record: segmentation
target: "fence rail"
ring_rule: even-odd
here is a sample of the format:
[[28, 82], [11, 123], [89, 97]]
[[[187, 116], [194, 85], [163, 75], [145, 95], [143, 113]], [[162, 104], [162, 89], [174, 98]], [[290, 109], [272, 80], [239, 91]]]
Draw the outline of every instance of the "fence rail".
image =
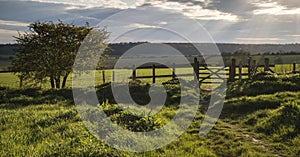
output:
[[[210, 66], [206, 64], [200, 64], [196, 56], [193, 63], [189, 66], [193, 66], [193, 72], [184, 74], [176, 74], [176, 69], [182, 68], [189, 67], [188, 65], [178, 65], [174, 64], [169, 67], [164, 65], [156, 64], [152, 64], [152, 66], [136, 67], [132, 64], [132, 75], [128, 78], [132, 80], [143, 79], [152, 79], [152, 83], [156, 83], [156, 78], [166, 78], [187, 77], [194, 77], [194, 80], [198, 80], [201, 83], [208, 83], [212, 84], [214, 83], [219, 83], [215, 81], [212, 82], [211, 79], [216, 80], [220, 80], [220, 84], [221, 82], [226, 80], [233, 81], [231, 80], [241, 79], [245, 77], [251, 78], [255, 72], [256, 73], [258, 68], [262, 68], [265, 72], [269, 71], [275, 73], [271, 68], [275, 68], [275, 64], [270, 64], [268, 57], [264, 59], [264, 64], [258, 65], [256, 61], [249, 57], [247, 65], [240, 62], [238, 65], [235, 58], [231, 60], [231, 65], [222, 67]], [[137, 69], [152, 69], [152, 75], [147, 75], [137, 76]], [[155, 73], [157, 69], [162, 69], [167, 68], [172, 69], [170, 74], [163, 74], [159, 75]], [[296, 68], [296, 63], [293, 63], [293, 69], [291, 73], [297, 73]], [[112, 82], [116, 81], [115, 80], [115, 71], [112, 71]], [[105, 72], [103, 69], [103, 82], [105, 82]], [[247, 68], [247, 72], [243, 71], [244, 68]]]
[[[266, 72], [266, 71], [275, 72], [271, 68], [275, 68], [275, 64], [270, 64], [269, 58], [264, 58], [264, 64], [257, 64], [258, 62], [250, 57], [249, 58], [246, 65], [245, 62], [241, 62], [241, 60], [238, 64], [235, 58], [231, 59], [231, 63], [224, 66], [212, 66], [205, 64], [200, 64], [197, 57], [195, 57], [193, 62], [189, 65], [177, 65], [174, 63], [169, 66], [162, 65], [158, 64], [154, 64], [141, 67], [135, 67], [135, 65], [132, 65], [132, 68], [128, 70], [132, 70], [132, 75], [128, 78], [132, 80], [143, 79], [152, 79], [152, 83], [156, 83], [158, 78], [172, 78], [174, 79], [178, 77], [193, 77], [194, 80], [204, 84], [212, 84], [216, 83], [216, 80], [223, 82], [226, 80], [230, 81], [238, 79], [246, 78], [250, 78], [256, 73], [259, 68]], [[116, 78], [115, 71], [112, 69], [111, 80], [108, 80], [106, 76], [107, 74], [105, 70], [102, 70], [102, 77], [101, 79], [103, 83], [110, 81], [115, 82]], [[152, 70], [151, 74], [147, 75], [137, 75], [137, 70], [145, 69]], [[177, 70], [181, 68], [192, 67], [193, 67], [193, 71], [186, 73], [176, 73]], [[297, 63], [291, 63], [291, 70], [290, 74], [300, 73], [297, 70]], [[164, 69], [168, 68], [172, 71], [168, 74], [166, 73], [162, 74], [158, 74], [157, 69]], [[15, 71], [0, 71], [0, 73], [9, 73]], [[22, 80], [20, 80], [20, 87], [22, 84]]]

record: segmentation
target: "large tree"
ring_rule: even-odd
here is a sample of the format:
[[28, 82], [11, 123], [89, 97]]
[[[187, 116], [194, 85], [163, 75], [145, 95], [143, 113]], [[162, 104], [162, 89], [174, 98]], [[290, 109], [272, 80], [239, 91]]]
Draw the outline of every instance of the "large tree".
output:
[[81, 43], [89, 33], [92, 29], [93, 31], [93, 33], [97, 32], [97, 39], [91, 43], [98, 42], [101, 47], [99, 47], [99, 51], [105, 47], [105, 43], [109, 35], [105, 29], [94, 29], [93, 30], [87, 23], [85, 26], [77, 26], [69, 24], [66, 24], [61, 21], [57, 23], [49, 22], [43, 23], [39, 22], [35, 22], [29, 25], [29, 31], [23, 34], [19, 34], [19, 37], [16, 37], [16, 40], [20, 47], [17, 51], [16, 59], [13, 61], [12, 65], [13, 69], [21, 80], [37, 84], [38, 83], [43, 83], [50, 80], [51, 88], [63, 88], [66, 86], [66, 82], [69, 75], [72, 71], [72, 69], [76, 55]]

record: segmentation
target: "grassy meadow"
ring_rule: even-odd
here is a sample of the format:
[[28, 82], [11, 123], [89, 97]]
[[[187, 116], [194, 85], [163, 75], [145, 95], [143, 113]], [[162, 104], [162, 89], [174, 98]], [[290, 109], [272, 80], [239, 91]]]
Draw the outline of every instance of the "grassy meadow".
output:
[[[159, 149], [142, 153], [126, 152], [115, 149], [99, 141], [86, 129], [77, 112], [73, 100], [71, 88], [55, 90], [47, 88], [30, 88], [18, 89], [17, 85], [10, 87], [1, 83], [0, 94], [0, 140], [0, 156], [196, 156], [232, 156], [300, 156], [300, 116], [300, 75], [279, 76], [271, 74], [259, 73], [251, 80], [234, 81], [228, 84], [226, 101], [220, 118], [217, 123], [207, 135], [200, 139], [198, 134], [210, 97], [210, 93], [206, 91], [201, 92], [202, 101], [192, 123], [186, 132], [181, 135], [179, 139]], [[169, 121], [177, 113], [180, 97], [178, 93], [180, 86], [169, 81], [164, 83], [168, 96], [164, 108], [157, 114], [143, 118], [134, 117], [123, 111], [114, 101], [109, 83], [97, 86], [97, 94], [100, 103], [105, 106], [104, 110], [114, 123], [128, 129], [132, 128], [138, 131], [146, 131], [158, 129]], [[145, 104], [150, 100], [146, 93], [150, 85], [138, 82], [129, 87], [135, 89], [131, 94], [134, 100], [140, 104]], [[18, 80], [11, 74], [1, 73], [1, 81], [5, 80], [14, 82]]]
[[[0, 85], [5, 87], [18, 88], [19, 88], [19, 80], [17, 76], [10, 72], [6, 72], [8, 73], [0, 73]], [[272, 70], [278, 74], [282, 74], [285, 75], [291, 73], [293, 70], [293, 65], [291, 64], [278, 64], [274, 66], [276, 67], [271, 67], [271, 71]], [[102, 70], [97, 70], [95, 73], [95, 86], [100, 85], [104, 83], [103, 81]], [[137, 76], [152, 76], [152, 69], [138, 69], [136, 70]], [[168, 68], [159, 68], [157, 69], [156, 70], [156, 75], [164, 75], [168, 74], [171, 75], [172, 73], [172, 69]], [[176, 74], [192, 74], [194, 69], [190, 68], [176, 68]], [[105, 72], [105, 83], [113, 81], [112, 80], [112, 70], [108, 69], [109, 70], [104, 70]], [[156, 82], [159, 83], [165, 82], [171, 79], [171, 77], [165, 77], [163, 78], [156, 78]], [[72, 75], [69, 75], [67, 83], [67, 87], [71, 88], [72, 84]], [[44, 89], [46, 89], [50, 88], [50, 84], [48, 82], [38, 85]], [[144, 79], [140, 79], [142, 82], [151, 84], [152, 82], [152, 78], [148, 78]], [[300, 64], [296, 64], [296, 71], [300, 73]], [[192, 80], [195, 79], [191, 76], [187, 76], [186, 75], [185, 80]], [[243, 68], [241, 73], [246, 73], [248, 72], [248, 68]], [[257, 68], [258, 72], [263, 72], [263, 67], [259, 67], [261, 68]], [[208, 73], [211, 71], [205, 70], [201, 70], [201, 72]], [[241, 78], [245, 79], [249, 77], [248, 76], [244, 76]], [[209, 75], [200, 75], [200, 77], [204, 77]], [[127, 69], [127, 72], [131, 73], [131, 71]], [[238, 75], [238, 67], [236, 71]], [[205, 85], [205, 84], [202, 86], [211, 86], [209, 85]], [[207, 79], [208, 82], [212, 80], [208, 79]], [[121, 70], [114, 70], [117, 71], [123, 71]], [[238, 76], [235, 77], [238, 78]]]

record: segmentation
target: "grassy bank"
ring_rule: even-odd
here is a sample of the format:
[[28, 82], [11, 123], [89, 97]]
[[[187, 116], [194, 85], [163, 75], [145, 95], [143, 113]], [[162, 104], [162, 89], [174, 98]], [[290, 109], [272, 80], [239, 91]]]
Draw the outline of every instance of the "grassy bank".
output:
[[[178, 140], [174, 141], [168, 145], [156, 150], [142, 153], [125, 152], [112, 148], [95, 138], [85, 127], [75, 108], [71, 89], [52, 90], [48, 89], [21, 89], [1, 87], [0, 94], [0, 156], [198, 156], [295, 156], [299, 156], [300, 149], [299, 120], [299, 111], [300, 94], [298, 85], [299, 77], [280, 77], [267, 74], [260, 74], [255, 79], [247, 81], [239, 81], [229, 84], [226, 101], [221, 117], [211, 131], [204, 137], [200, 139], [198, 134], [205, 112], [206, 101], [202, 102], [192, 123], [186, 132], [181, 135]], [[144, 118], [133, 117], [123, 111], [116, 105], [110, 92], [110, 84], [97, 87], [98, 98], [105, 106], [105, 111], [114, 122], [126, 128], [133, 128], [137, 131], [146, 131], [158, 129], [168, 122], [176, 113], [180, 99], [178, 95], [179, 85], [173, 84], [166, 84], [168, 95], [166, 106], [156, 115]], [[145, 84], [135, 84], [131, 94], [135, 101], [146, 104], [149, 100], [147, 94], [149, 86]], [[262, 90], [280, 81], [280, 92], [274, 87], [268, 90]], [[209, 93], [202, 93], [203, 100], [209, 100]]]

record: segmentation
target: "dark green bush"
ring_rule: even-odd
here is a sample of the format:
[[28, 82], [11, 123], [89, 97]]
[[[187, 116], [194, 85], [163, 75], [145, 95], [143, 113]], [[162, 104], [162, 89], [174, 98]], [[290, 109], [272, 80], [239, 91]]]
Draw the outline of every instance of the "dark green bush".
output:
[[259, 73], [255, 75], [250, 79], [244, 80], [240, 80], [228, 83], [227, 94], [227, 98], [237, 97], [242, 96], [254, 96], [262, 94], [272, 94], [277, 92], [286, 91], [300, 91], [300, 78], [295, 76], [278, 76], [274, 74], [266, 73]]
[[299, 135], [300, 131], [300, 107], [297, 101], [290, 101], [288, 102], [282, 103], [282, 105], [277, 111], [272, 113], [272, 115], [269, 115], [269, 118], [263, 118], [260, 123], [258, 123], [256, 127], [256, 131], [262, 133], [269, 135], [275, 136], [278, 140], [286, 140], [291, 139]]
[[112, 105], [107, 103], [103, 103], [105, 104], [102, 104], [104, 111], [110, 118], [112, 121], [123, 127], [132, 131], [139, 132], [143, 132], [155, 130], [160, 128], [162, 125], [160, 118], [155, 115], [149, 116], [146, 115], [142, 116], [136, 116], [124, 111], [117, 105]]

